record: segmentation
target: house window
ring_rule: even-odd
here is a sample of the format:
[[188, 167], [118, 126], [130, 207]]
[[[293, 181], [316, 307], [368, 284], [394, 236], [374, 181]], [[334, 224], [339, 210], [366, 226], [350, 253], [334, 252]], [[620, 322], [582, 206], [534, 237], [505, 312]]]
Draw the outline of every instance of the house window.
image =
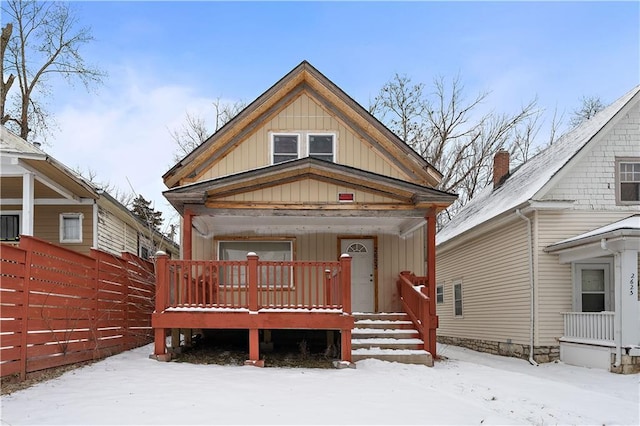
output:
[[275, 164], [299, 158], [299, 134], [273, 134], [272, 136], [273, 164]]
[[307, 156], [331, 162], [335, 162], [335, 145], [336, 135], [331, 133], [303, 132], [301, 133], [275, 133], [271, 134], [272, 164], [293, 160]]
[[[218, 259], [228, 261], [246, 261], [248, 252], [253, 252], [257, 254], [260, 261], [283, 261], [287, 262], [292, 260], [292, 241], [262, 241], [264, 240], [250, 241], [243, 240], [241, 241], [219, 241], [218, 248]], [[282, 267], [265, 267], [259, 269], [259, 285], [266, 287], [290, 287], [292, 281], [292, 267], [287, 273], [287, 269]], [[246, 286], [246, 270], [242, 267], [234, 265], [223, 266], [223, 271], [220, 271], [219, 278], [221, 285], [242, 286]]]
[[462, 317], [463, 313], [462, 292], [462, 283], [460, 282], [456, 282], [458, 283], [454, 283], [453, 290], [454, 288], [454, 315], [457, 317]]
[[147, 247], [142, 246], [140, 249], [140, 258], [145, 259], [149, 259], [149, 251], [147, 248]]
[[20, 233], [20, 215], [16, 213], [14, 214], [0, 214], [0, 241], [18, 241]]
[[60, 215], [60, 243], [82, 243], [82, 225], [83, 215], [79, 213], [64, 213]]
[[334, 162], [334, 134], [308, 134], [308, 143], [309, 157], [315, 158], [331, 162]]
[[436, 303], [438, 304], [442, 304], [444, 301], [444, 288], [443, 284], [438, 284], [436, 287]]
[[617, 203], [625, 205], [632, 204], [640, 204], [640, 158], [616, 158], [616, 187]]
[[613, 288], [610, 284], [611, 279], [610, 274], [611, 268], [610, 264], [603, 263], [601, 264], [575, 264], [574, 287], [574, 309], [578, 312], [599, 312], [611, 310], [611, 305]]

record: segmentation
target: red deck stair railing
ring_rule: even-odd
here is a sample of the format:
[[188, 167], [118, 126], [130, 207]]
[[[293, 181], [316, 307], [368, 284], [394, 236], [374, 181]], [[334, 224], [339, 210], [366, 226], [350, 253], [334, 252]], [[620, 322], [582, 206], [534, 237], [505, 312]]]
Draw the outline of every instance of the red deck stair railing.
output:
[[421, 277], [406, 271], [401, 272], [397, 281], [398, 293], [404, 310], [408, 315], [414, 324], [424, 342], [424, 349], [436, 357], [436, 331], [438, 324], [438, 319], [435, 308], [435, 302], [428, 295], [428, 281], [427, 277]]

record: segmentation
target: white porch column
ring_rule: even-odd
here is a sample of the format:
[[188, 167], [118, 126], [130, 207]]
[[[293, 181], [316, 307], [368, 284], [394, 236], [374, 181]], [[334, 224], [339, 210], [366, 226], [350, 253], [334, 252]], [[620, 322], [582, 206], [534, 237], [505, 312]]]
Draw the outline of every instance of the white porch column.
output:
[[620, 280], [615, 280], [617, 285], [619, 281], [621, 288], [616, 288], [615, 291], [619, 292], [621, 299], [620, 303], [621, 307], [620, 313], [621, 331], [621, 344], [623, 347], [631, 345], [640, 345], [640, 323], [638, 293], [638, 251], [627, 249], [615, 254], [617, 258], [619, 256], [621, 275]]
[[23, 175], [22, 220], [20, 234], [33, 236], [34, 228], [34, 174], [30, 172], [25, 172]]

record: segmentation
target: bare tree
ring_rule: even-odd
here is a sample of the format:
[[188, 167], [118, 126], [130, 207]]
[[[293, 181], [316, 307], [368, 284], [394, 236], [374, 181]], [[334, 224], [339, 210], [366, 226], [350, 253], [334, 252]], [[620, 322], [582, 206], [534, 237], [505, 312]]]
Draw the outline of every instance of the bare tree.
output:
[[446, 214], [452, 215], [478, 192], [488, 184], [491, 178], [493, 156], [496, 151], [505, 148], [518, 153], [516, 160], [525, 162], [539, 128], [536, 117], [540, 115], [534, 100], [523, 106], [512, 114], [499, 114], [495, 112], [481, 113], [481, 106], [490, 94], [482, 92], [471, 98], [467, 98], [459, 76], [448, 81], [441, 77], [434, 79], [432, 91], [425, 95], [423, 84], [413, 84], [409, 77], [396, 75], [384, 85], [370, 108], [375, 115], [443, 174], [439, 189], [459, 193], [459, 198]]
[[[7, 0], [2, 2], [2, 13], [6, 24], [2, 30], [1, 49], [2, 59], [0, 109], [1, 124], [9, 126], [25, 140], [32, 134], [45, 133], [51, 124], [51, 115], [47, 112], [43, 103], [43, 95], [50, 96], [49, 78], [53, 75], [62, 76], [71, 83], [79, 79], [88, 89], [91, 83], [99, 83], [105, 75], [103, 72], [86, 64], [80, 52], [80, 48], [93, 40], [89, 29], [84, 27], [76, 29], [77, 21], [68, 4], [61, 2], [47, 2], [28, 0]], [[13, 87], [17, 78], [18, 87]]]
[[187, 112], [185, 122], [177, 129], [169, 130], [170, 135], [175, 142], [177, 147], [174, 158], [177, 161], [194, 150], [212, 134], [218, 130], [237, 115], [247, 105], [242, 101], [237, 101], [232, 103], [224, 102], [218, 97], [212, 104], [214, 108], [214, 131], [208, 130], [205, 118], [200, 115]]
[[570, 125], [573, 127], [577, 126], [592, 117], [600, 111], [606, 107], [598, 96], [583, 96], [581, 99], [581, 104], [578, 108], [573, 111], [570, 121]]

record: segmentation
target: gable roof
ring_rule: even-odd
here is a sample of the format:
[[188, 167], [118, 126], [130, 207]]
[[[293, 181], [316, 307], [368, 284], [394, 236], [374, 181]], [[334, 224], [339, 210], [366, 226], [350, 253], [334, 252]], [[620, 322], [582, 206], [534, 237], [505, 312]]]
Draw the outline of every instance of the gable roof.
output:
[[[256, 169], [185, 185], [162, 192], [181, 215], [185, 204], [204, 204], [209, 196], [222, 197], [238, 193], [251, 191], [262, 188], [274, 186], [305, 178], [311, 178], [352, 187], [359, 187], [367, 191], [374, 192], [398, 199], [398, 203], [404, 202], [417, 205], [427, 204], [444, 209], [456, 199], [457, 195], [352, 167], [322, 160], [311, 157], [306, 157], [284, 162]], [[305, 203], [311, 208], [315, 208], [313, 203]]]
[[231, 150], [242, 138], [247, 136], [270, 115], [281, 108], [303, 91], [312, 92], [315, 97], [322, 99], [326, 105], [330, 105], [333, 113], [342, 113], [349, 127], [361, 129], [360, 136], [366, 139], [378, 141], [382, 149], [403, 169], [414, 174], [431, 186], [437, 186], [442, 176], [435, 168], [353, 99], [310, 64], [306, 60], [302, 62], [261, 95], [221, 128], [181, 160], [162, 176], [168, 189], [180, 184], [181, 179], [197, 175], [208, 166]]
[[621, 111], [626, 111], [640, 101], [640, 86], [637, 86], [591, 118], [559, 138], [556, 142], [537, 154], [514, 171], [503, 184], [494, 190], [493, 185], [488, 185], [456, 214], [451, 221], [444, 226], [436, 236], [436, 245], [444, 243], [512, 209], [519, 207], [528, 201], [541, 198], [551, 187], [559, 176], [562, 169], [582, 151], [599, 134], [617, 117], [622, 117]]

